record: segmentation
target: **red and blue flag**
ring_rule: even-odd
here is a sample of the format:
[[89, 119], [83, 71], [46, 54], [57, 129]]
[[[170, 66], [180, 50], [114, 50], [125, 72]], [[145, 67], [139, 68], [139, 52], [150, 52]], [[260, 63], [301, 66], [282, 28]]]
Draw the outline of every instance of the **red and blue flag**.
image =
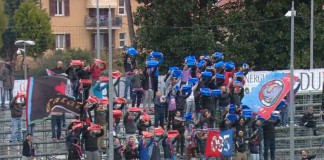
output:
[[[290, 78], [290, 74], [274, 72], [268, 74], [259, 84], [258, 86], [252, 89], [252, 92], [244, 96], [242, 100], [242, 105], [245, 105], [249, 107], [252, 111], [256, 113], [260, 116], [265, 119], [269, 119], [272, 113], [276, 108], [278, 106], [282, 99], [284, 99], [290, 90], [291, 84]], [[294, 84], [295, 84], [299, 83], [298, 78], [299, 77], [294, 76]]]

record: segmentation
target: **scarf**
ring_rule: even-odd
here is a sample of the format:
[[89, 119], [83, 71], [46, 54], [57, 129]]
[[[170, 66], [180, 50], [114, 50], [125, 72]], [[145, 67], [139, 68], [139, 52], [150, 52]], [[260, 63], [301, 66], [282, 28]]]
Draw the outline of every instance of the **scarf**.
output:
[[130, 142], [127, 143], [130, 145], [131, 149], [131, 154], [136, 154], [136, 151], [135, 153], [136, 149], [133, 149], [134, 143]]
[[78, 154], [81, 160], [82, 154], [83, 156], [82, 151], [80, 146], [76, 144], [71, 144], [75, 146], [78, 152]]
[[174, 152], [173, 154], [174, 150], [174, 147], [173, 146], [170, 138], [166, 138], [166, 142], [169, 146], [170, 152], [171, 150], [171, 155], [174, 156]]

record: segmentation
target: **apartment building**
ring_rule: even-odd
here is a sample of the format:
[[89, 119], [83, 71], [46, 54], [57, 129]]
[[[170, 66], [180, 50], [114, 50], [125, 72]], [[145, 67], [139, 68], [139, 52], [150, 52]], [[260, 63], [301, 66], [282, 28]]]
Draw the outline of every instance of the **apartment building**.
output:
[[[40, 0], [40, 4], [41, 8], [46, 10], [51, 18], [52, 29], [55, 36], [55, 49], [61, 49], [76, 48], [91, 50], [95, 50], [98, 43], [100, 47], [101, 52], [105, 52], [108, 48], [108, 14], [109, 8], [111, 8], [113, 23], [112, 28], [113, 48], [121, 48], [124, 46], [130, 45], [130, 41], [128, 27], [125, 0], [99, 0], [99, 15], [100, 37], [100, 41], [97, 42], [96, 17], [97, 0]], [[131, 0], [133, 12], [135, 11], [138, 4], [135, 0]]]

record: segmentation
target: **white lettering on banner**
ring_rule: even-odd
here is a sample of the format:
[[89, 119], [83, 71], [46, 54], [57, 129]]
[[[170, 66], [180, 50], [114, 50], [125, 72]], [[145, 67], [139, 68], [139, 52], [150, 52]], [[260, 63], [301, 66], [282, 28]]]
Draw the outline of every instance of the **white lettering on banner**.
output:
[[[304, 70], [294, 70], [294, 75], [298, 77], [300, 81], [300, 88], [298, 92], [298, 93], [315, 92], [322, 92], [323, 87], [324, 73], [324, 68], [320, 68], [322, 69]], [[245, 94], [247, 94], [251, 92], [253, 88], [257, 86], [263, 79], [263, 78], [267, 76], [267, 74], [271, 73], [271, 71], [250, 71], [246, 77], [245, 76], [246, 82], [244, 87], [245, 89]], [[275, 72], [286, 73], [290, 73], [290, 70], [279, 70]]]

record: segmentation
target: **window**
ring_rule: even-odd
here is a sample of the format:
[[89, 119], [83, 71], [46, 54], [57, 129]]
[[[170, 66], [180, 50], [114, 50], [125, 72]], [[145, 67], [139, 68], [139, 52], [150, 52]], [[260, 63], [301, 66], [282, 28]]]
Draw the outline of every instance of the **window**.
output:
[[119, 33], [119, 47], [121, 48], [125, 46], [126, 46], [126, 33]]
[[55, 46], [56, 50], [65, 49], [66, 47], [66, 38], [65, 34], [56, 34], [55, 37]]
[[71, 0], [49, 0], [49, 10], [50, 16], [70, 16], [70, 10], [69, 5], [70, 7], [69, 1]]
[[64, 16], [65, 15], [64, 12], [65, 14], [64, 9], [64, 0], [56, 0], [55, 3], [56, 7], [56, 11], [55, 16]]
[[121, 15], [125, 15], [126, 14], [125, 9], [125, 0], [119, 0], [119, 14]]

